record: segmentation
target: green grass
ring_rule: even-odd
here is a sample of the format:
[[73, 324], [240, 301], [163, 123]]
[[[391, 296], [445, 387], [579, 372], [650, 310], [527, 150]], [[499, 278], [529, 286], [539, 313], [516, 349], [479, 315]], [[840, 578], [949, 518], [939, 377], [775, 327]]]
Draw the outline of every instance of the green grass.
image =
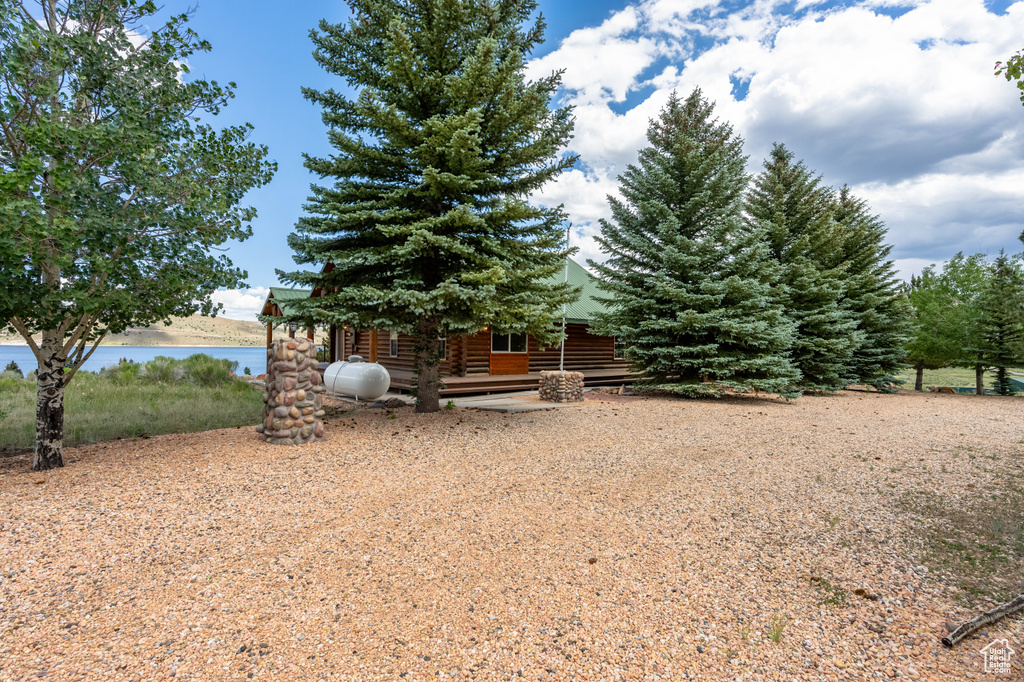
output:
[[[65, 444], [80, 444], [126, 437], [140, 437], [172, 433], [184, 433], [254, 424], [259, 422], [262, 407], [261, 392], [241, 380], [232, 380], [219, 385], [207, 386], [185, 381], [164, 383], [137, 381], [117, 381], [94, 374], [79, 372], [68, 387], [65, 396]], [[3, 377], [0, 381], [0, 449], [26, 449], [32, 447], [34, 440], [36, 395], [34, 382]]]
[[779, 614], [774, 614], [769, 622], [768, 631], [768, 639], [777, 644], [782, 642], [784, 629], [793, 621], [785, 615]]
[[[971, 369], [950, 367], [936, 370], [923, 370], [923, 383], [925, 391], [930, 386], [968, 387], [975, 387], [975, 371]], [[913, 390], [916, 377], [916, 371], [910, 370], [898, 376], [906, 382], [902, 388]], [[984, 379], [986, 388], [992, 388], [993, 377], [987, 372]], [[1024, 370], [1016, 369], [1010, 371], [1020, 373], [1010, 375], [1016, 378], [1024, 378], [1019, 374], [1024, 374]]]

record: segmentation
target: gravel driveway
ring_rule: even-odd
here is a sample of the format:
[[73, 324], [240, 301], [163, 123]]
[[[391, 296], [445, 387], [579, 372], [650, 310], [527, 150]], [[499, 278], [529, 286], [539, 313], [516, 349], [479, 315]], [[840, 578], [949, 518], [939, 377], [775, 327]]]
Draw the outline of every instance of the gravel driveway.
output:
[[[994, 638], [1006, 638], [1017, 653], [1010, 679], [1024, 679], [1024, 617], [1011, 617], [949, 652], [939, 645], [947, 623], [973, 617], [950, 580], [918, 567], [914, 543], [896, 501], [906, 491], [928, 488], [955, 496], [973, 490], [998, 492], [1003, 472], [1021, 474], [1023, 398], [844, 392], [836, 396], [787, 402], [750, 396], [713, 401], [595, 399], [561, 410], [505, 415], [463, 408], [435, 415], [362, 409], [327, 419], [327, 441], [295, 448], [261, 444], [250, 428], [75, 447], [66, 469], [39, 474], [8, 465], [0, 479], [0, 679], [377, 679], [686, 680], [987, 679], [980, 650]], [[986, 467], [962, 455], [965, 445], [987, 454]]]

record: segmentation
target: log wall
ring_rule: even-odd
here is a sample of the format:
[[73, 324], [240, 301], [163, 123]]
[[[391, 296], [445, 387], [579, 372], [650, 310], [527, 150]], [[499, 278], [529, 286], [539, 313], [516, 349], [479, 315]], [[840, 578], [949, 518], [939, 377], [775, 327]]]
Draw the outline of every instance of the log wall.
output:
[[[339, 344], [340, 354], [337, 360], [344, 361], [350, 355], [354, 354], [362, 356], [366, 362], [372, 362], [375, 355], [377, 362], [390, 370], [395, 370], [413, 372], [415, 367], [414, 348], [414, 340], [412, 336], [400, 333], [398, 340], [398, 357], [390, 357], [390, 332], [384, 331], [377, 332], [364, 330], [357, 333], [350, 331], [343, 331], [344, 344]], [[452, 358], [457, 349], [453, 347], [453, 339], [449, 339], [446, 357], [439, 365], [441, 376], [451, 376]]]
[[[625, 366], [625, 361], [614, 359], [614, 338], [591, 334], [587, 325], [569, 323], [567, 327], [567, 337], [565, 345], [565, 359], [564, 366], [567, 371], [577, 371], [589, 369], [611, 369]], [[534, 372], [559, 369], [560, 353], [559, 344], [542, 351], [536, 340], [530, 336], [528, 345], [530, 358], [529, 371]]]
[[[514, 374], [559, 369], [560, 346], [556, 346], [543, 350], [532, 336], [528, 338], [528, 360], [521, 354], [491, 353], [491, 335], [489, 331], [481, 331], [475, 334], [449, 337], [447, 347], [447, 356], [440, 366], [441, 376], [457, 376], [488, 375], [492, 373], [492, 361], [501, 372]], [[370, 348], [376, 337], [375, 351], [376, 361], [390, 369], [410, 372], [414, 371], [413, 337], [399, 333], [399, 357], [390, 357], [390, 334], [385, 331], [376, 333], [366, 330], [354, 333], [350, 330], [339, 330], [338, 335], [336, 360], [346, 360], [349, 355], [359, 354], [369, 363], [374, 355]], [[565, 370], [570, 371], [622, 368], [628, 366], [624, 360], [614, 360], [614, 338], [591, 334], [587, 325], [569, 323], [565, 352]]]

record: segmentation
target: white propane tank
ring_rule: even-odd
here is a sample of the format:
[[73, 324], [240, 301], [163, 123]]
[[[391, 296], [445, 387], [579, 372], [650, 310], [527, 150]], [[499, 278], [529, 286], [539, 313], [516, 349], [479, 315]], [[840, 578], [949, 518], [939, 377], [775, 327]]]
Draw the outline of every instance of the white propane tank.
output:
[[386, 368], [379, 364], [363, 362], [362, 357], [354, 355], [346, 362], [336, 362], [329, 365], [324, 372], [323, 379], [326, 390], [338, 394], [346, 395], [359, 399], [374, 400], [384, 395], [390, 389], [390, 376]]

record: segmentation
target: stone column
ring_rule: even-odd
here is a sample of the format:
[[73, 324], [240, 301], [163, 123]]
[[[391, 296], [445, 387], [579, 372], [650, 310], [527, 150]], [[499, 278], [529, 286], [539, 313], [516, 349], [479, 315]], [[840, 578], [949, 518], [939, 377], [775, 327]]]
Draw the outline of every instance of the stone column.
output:
[[561, 403], [570, 402], [583, 402], [584, 374], [579, 372], [540, 371], [540, 378], [539, 395], [542, 400]]
[[307, 340], [275, 340], [268, 352], [268, 371], [264, 395], [263, 423], [256, 427], [261, 440], [280, 445], [302, 444], [320, 440], [324, 437], [322, 395], [325, 389], [322, 384], [314, 345]]

